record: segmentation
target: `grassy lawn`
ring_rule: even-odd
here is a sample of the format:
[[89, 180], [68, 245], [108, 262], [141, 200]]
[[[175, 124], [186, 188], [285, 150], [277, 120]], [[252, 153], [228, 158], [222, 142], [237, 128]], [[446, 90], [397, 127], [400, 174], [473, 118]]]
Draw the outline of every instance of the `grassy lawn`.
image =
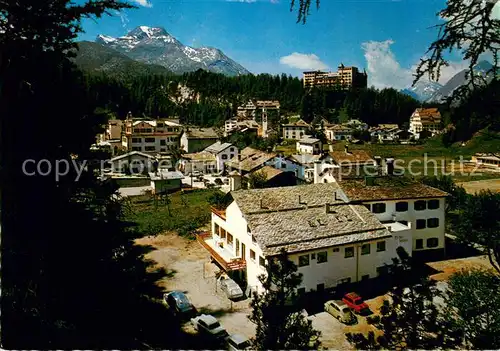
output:
[[155, 235], [165, 231], [175, 231], [184, 236], [192, 237], [192, 232], [205, 224], [209, 223], [211, 214], [210, 210], [210, 206], [207, 199], [215, 190], [200, 189], [183, 193], [179, 192], [169, 195], [170, 203], [168, 204], [159, 200], [157, 204], [150, 196], [142, 196], [130, 197], [130, 208], [125, 219], [136, 224], [135, 230], [142, 236]]
[[[463, 160], [469, 160], [472, 155], [477, 152], [494, 152], [500, 150], [500, 139], [480, 135], [472, 139], [464, 147], [459, 144], [455, 144], [450, 147], [444, 147], [439, 139], [431, 139], [420, 145], [382, 144], [349, 144], [349, 150], [366, 150], [371, 156], [392, 157], [397, 160], [397, 166], [404, 168], [407, 170], [411, 169], [411, 174], [418, 178], [424, 176], [443, 175], [443, 170], [449, 172], [453, 163], [456, 171], [452, 175], [455, 181], [460, 182], [499, 178], [498, 174], [484, 173], [479, 173], [471, 174], [469, 169], [465, 169], [464, 172], [457, 172], [459, 168], [461, 156]], [[281, 145], [277, 147], [276, 151], [289, 155], [296, 153], [294, 142], [293, 144]], [[346, 142], [338, 142], [332, 145], [324, 145], [324, 150], [328, 151], [330, 146], [335, 150], [344, 150]]]

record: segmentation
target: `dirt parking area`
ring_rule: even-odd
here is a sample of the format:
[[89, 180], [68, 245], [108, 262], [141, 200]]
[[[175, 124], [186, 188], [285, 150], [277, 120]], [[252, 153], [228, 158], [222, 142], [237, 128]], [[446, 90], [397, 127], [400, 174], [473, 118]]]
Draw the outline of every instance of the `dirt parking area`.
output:
[[[250, 299], [236, 302], [231, 302], [218, 288], [216, 291], [215, 274], [219, 269], [213, 264], [209, 263], [210, 256], [198, 242], [186, 239], [175, 234], [166, 234], [138, 239], [136, 244], [153, 246], [154, 250], [146, 255], [146, 259], [150, 259], [159, 267], [166, 269], [169, 275], [159, 282], [166, 292], [174, 290], [179, 290], [186, 293], [199, 312], [211, 314], [217, 318], [230, 334], [237, 333], [250, 338], [255, 335], [255, 325], [248, 320], [247, 316], [251, 311], [249, 305]], [[315, 329], [321, 332], [321, 347], [326, 349], [345, 350], [354, 350], [345, 337], [345, 333], [349, 332], [356, 333], [366, 333], [370, 330], [376, 330], [366, 323], [366, 317], [358, 316], [358, 324], [351, 326], [346, 326], [327, 313], [319, 311], [318, 313], [307, 316], [312, 322]], [[378, 297], [366, 301], [372, 310], [378, 312], [383, 297]], [[189, 322], [183, 328], [190, 333], [195, 333]]]
[[[156, 263], [156, 266], [167, 270], [168, 276], [158, 283], [167, 291], [178, 290], [185, 292], [199, 312], [214, 315], [227, 330], [231, 334], [235, 333], [243, 335], [249, 338], [255, 335], [255, 325], [248, 320], [247, 315], [250, 311], [249, 305], [250, 299], [236, 302], [232, 302], [226, 298], [223, 292], [216, 288], [215, 274], [219, 269], [213, 264], [209, 263], [210, 255], [198, 242], [186, 239], [175, 234], [166, 234], [164, 235], [152, 236], [139, 239], [135, 242], [141, 245], [150, 245], [155, 248], [145, 257]], [[185, 329], [189, 332], [195, 332], [187, 322]]]

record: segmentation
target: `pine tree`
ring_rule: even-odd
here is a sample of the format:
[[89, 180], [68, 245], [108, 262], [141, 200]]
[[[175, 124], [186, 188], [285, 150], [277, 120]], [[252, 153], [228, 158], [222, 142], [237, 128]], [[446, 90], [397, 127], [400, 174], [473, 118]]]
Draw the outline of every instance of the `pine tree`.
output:
[[266, 292], [259, 295], [254, 291], [251, 302], [252, 312], [249, 318], [256, 326], [256, 335], [253, 341], [255, 350], [308, 350], [317, 349], [319, 345], [318, 337], [320, 333], [312, 328], [312, 322], [302, 314], [298, 305], [293, 303], [297, 297], [296, 289], [301, 285], [302, 275], [298, 273], [296, 265], [288, 259], [286, 252], [282, 251], [279, 255], [268, 260], [266, 268], [267, 274], [259, 275], [259, 280]]

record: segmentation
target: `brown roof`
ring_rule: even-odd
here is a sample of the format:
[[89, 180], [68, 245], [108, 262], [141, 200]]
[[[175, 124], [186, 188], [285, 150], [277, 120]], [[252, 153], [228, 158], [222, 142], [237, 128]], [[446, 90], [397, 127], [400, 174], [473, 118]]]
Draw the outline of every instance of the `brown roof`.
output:
[[190, 129], [185, 131], [186, 134], [188, 139], [216, 139], [218, 138], [217, 134], [213, 128], [188, 128]]
[[270, 166], [264, 166], [264, 167], [253, 172], [251, 173], [258, 173], [262, 172], [266, 177], [266, 180], [269, 180], [282, 173], [284, 172], [280, 170]]
[[441, 115], [438, 109], [439, 108], [417, 108], [414, 113], [417, 113], [417, 111], [419, 115], [422, 120], [427, 119], [434, 119], [439, 120], [441, 119]]
[[182, 154], [182, 158], [191, 160], [204, 161], [215, 161], [215, 155], [207, 151], [201, 151], [201, 152], [185, 154]]
[[341, 151], [331, 151], [330, 154], [335, 162], [338, 164], [345, 163], [365, 163], [374, 161], [372, 157], [364, 150], [350, 150], [349, 152]]
[[281, 126], [300, 126], [309, 127], [310, 125], [303, 120], [301, 119], [299, 119], [299, 120], [293, 123], [284, 124]]
[[365, 201], [384, 200], [407, 199], [429, 198], [438, 197], [447, 197], [449, 194], [443, 191], [403, 177], [375, 177], [373, 186], [366, 185], [365, 179], [358, 179], [340, 180], [338, 183], [344, 192], [351, 201]]
[[278, 254], [281, 249], [285, 249], [289, 253], [334, 246], [386, 237], [391, 235], [375, 216], [362, 205], [349, 205], [334, 194], [340, 188], [334, 182], [290, 187], [244, 190], [230, 193], [240, 209], [257, 241], [266, 256]]
[[226, 165], [231, 168], [241, 170], [246, 172], [250, 172], [257, 168], [261, 166], [272, 159], [278, 155], [275, 153], [268, 153], [248, 147], [240, 151], [241, 161], [238, 161], [236, 157], [227, 162]]

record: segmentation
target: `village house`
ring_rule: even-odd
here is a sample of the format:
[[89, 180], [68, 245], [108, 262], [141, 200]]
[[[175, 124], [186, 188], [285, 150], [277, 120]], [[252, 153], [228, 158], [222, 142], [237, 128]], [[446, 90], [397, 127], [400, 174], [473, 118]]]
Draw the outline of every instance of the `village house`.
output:
[[234, 170], [238, 172], [243, 176], [254, 171], [259, 169], [267, 165], [274, 167], [276, 163], [275, 159], [278, 155], [275, 153], [270, 153], [251, 148], [252, 147], [245, 147], [240, 153], [237, 158], [234, 158], [228, 161], [226, 164], [228, 171]]
[[[274, 187], [281, 187], [292, 186], [297, 185], [297, 179], [294, 172], [286, 171], [279, 169], [269, 165], [267, 165], [252, 172], [246, 174], [241, 182], [239, 182], [242, 186], [242, 188], [247, 189], [251, 188], [249, 183], [252, 175], [257, 174], [265, 176], [265, 183], [263, 187], [267, 188]], [[239, 188], [230, 188], [231, 191], [235, 190], [239, 190]]]
[[237, 147], [230, 143], [222, 143], [219, 141], [211, 145], [203, 151], [208, 152], [214, 155], [216, 163], [216, 172], [221, 172], [225, 170], [225, 163], [230, 160], [237, 156], [239, 151]]
[[349, 148], [346, 144], [343, 151], [338, 150], [329, 152], [332, 158], [334, 163], [340, 166], [371, 165], [375, 165], [375, 160], [367, 151], [363, 150], [349, 150]]
[[225, 136], [227, 136], [235, 132], [245, 133], [247, 131], [255, 133], [255, 135], [258, 135], [260, 127], [260, 124], [253, 120], [241, 120], [237, 118], [232, 118], [225, 121], [225, 128], [224, 132]]
[[337, 181], [350, 203], [358, 203], [365, 206], [383, 223], [388, 221], [397, 222], [410, 228], [412, 241], [411, 245], [414, 256], [419, 256], [424, 252], [429, 257], [441, 258], [444, 254], [445, 242], [445, 216], [446, 198], [449, 194], [440, 190], [403, 177], [390, 176], [368, 177], [364, 179], [344, 179]]
[[182, 154], [180, 159], [178, 162], [178, 170], [187, 175], [196, 172], [200, 172], [204, 174], [209, 174], [217, 172], [217, 165], [218, 165], [216, 157], [214, 154], [206, 151], [201, 151], [201, 152]]
[[180, 139], [180, 148], [189, 153], [193, 153], [201, 151], [216, 142], [219, 137], [213, 128], [186, 127], [186, 128], [182, 133]]
[[413, 113], [410, 118], [409, 127], [409, 131], [415, 135], [418, 139], [420, 133], [423, 131], [427, 131], [434, 135], [440, 132], [442, 128], [441, 125], [441, 115], [438, 108], [417, 108]]
[[283, 139], [292, 139], [299, 140], [308, 132], [311, 127], [310, 125], [301, 119], [297, 121], [292, 123], [284, 124], [282, 126], [283, 135]]
[[329, 141], [351, 140], [352, 138], [353, 129], [345, 125], [335, 124], [336, 125], [331, 125], [325, 128], [324, 132], [326, 137]]
[[314, 171], [313, 164], [316, 162], [320, 162], [323, 164], [332, 164], [333, 160], [331, 156], [328, 153], [324, 152], [323, 153], [314, 155], [310, 154], [296, 154], [289, 156], [286, 160], [288, 161], [285, 167], [288, 170], [292, 170], [295, 174], [297, 178], [306, 182], [313, 182], [314, 176]]
[[179, 137], [181, 133], [182, 126], [174, 121], [166, 119], [150, 120], [152, 119], [135, 119], [129, 114], [124, 124], [124, 130], [123, 139], [126, 144], [129, 151], [135, 151], [155, 153], [169, 153], [174, 149], [179, 148]]
[[263, 292], [257, 276], [266, 272], [265, 267], [267, 262], [283, 250], [288, 253], [288, 258], [296, 264], [303, 277], [298, 293], [323, 290], [376, 277], [384, 273], [392, 262], [392, 258], [397, 257], [396, 248], [403, 245], [407, 252], [412, 252], [410, 232], [407, 227], [394, 221], [382, 223], [363, 204], [349, 203], [337, 183], [305, 185], [290, 187], [259, 189], [234, 191], [228, 194], [231, 203], [225, 208], [212, 209], [211, 232], [199, 235], [197, 239], [210, 253], [212, 258], [224, 271], [245, 281], [247, 286], [247, 293], [252, 291]]
[[113, 173], [145, 174], [153, 169], [153, 165], [157, 159], [155, 156], [141, 152], [137, 151], [133, 151], [128, 153], [117, 156], [113, 158], [109, 161]]
[[296, 142], [296, 151], [302, 154], [318, 154], [322, 153], [323, 149], [322, 150], [323, 146], [321, 140], [310, 136], [308, 135], [304, 135], [303, 137]]
[[276, 110], [279, 116], [280, 102], [276, 100], [249, 100], [246, 104], [239, 106], [237, 110], [237, 116], [246, 119], [254, 119], [255, 121], [257, 115], [257, 111], [260, 111], [263, 116], [269, 110]]
[[182, 173], [178, 171], [157, 170], [157, 171], [148, 173], [151, 181], [151, 188], [153, 194], [164, 194], [176, 191], [182, 189], [182, 180], [184, 177]]
[[500, 158], [498, 155], [485, 153], [478, 153], [474, 155], [473, 155], [471, 159], [471, 162], [479, 165], [489, 167], [491, 168], [500, 170]]

